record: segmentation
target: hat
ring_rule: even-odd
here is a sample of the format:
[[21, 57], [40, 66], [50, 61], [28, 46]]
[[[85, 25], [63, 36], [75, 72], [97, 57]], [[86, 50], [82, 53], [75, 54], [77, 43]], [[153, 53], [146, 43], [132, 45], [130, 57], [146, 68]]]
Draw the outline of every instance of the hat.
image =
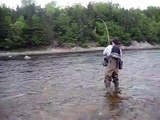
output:
[[119, 39], [112, 39], [112, 42], [116, 45], [120, 45], [121, 43]]

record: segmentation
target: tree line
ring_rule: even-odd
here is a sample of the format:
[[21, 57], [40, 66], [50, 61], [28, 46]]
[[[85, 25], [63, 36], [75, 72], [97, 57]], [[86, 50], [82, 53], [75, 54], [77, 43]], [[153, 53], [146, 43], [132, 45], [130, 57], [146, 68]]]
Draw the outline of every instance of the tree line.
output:
[[36, 5], [36, 1], [32, 0], [22, 0], [22, 5], [17, 7], [16, 9], [12, 9], [3, 4], [0, 7], [0, 49], [4, 49], [27, 48], [52, 45], [56, 47], [70, 47], [79, 46], [83, 47], [94, 46], [106, 46], [108, 43], [108, 35], [105, 26], [103, 22], [107, 25], [109, 33], [110, 38], [118, 37], [124, 45], [130, 45], [132, 40], [136, 40], [137, 42], [146, 41], [152, 44], [156, 44], [160, 43], [160, 7], [149, 6], [148, 8], [144, 10], [136, 9], [132, 8], [128, 10], [121, 7], [117, 4], [109, 3], [104, 3], [100, 2], [96, 3], [90, 2], [87, 7], [82, 6], [81, 4], [77, 4], [63, 8], [57, 6], [55, 2], [53, 1], [45, 5], [44, 9], [40, 6]]

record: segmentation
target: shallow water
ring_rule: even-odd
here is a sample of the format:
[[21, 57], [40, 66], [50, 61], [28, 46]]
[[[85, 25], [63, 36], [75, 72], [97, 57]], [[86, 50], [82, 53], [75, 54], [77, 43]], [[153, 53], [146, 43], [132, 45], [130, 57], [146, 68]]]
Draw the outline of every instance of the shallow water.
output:
[[124, 63], [124, 67], [120, 74], [120, 85], [122, 92], [121, 94], [107, 94], [103, 82], [105, 68], [102, 65], [103, 56], [99, 53], [76, 54], [61, 56], [33, 56], [33, 60], [16, 60], [0, 61], [0, 120], [160, 120], [160, 95], [159, 97], [160, 90], [160, 79], [159, 75], [160, 71], [160, 50], [141, 50], [139, 51], [124, 51], [123, 57]]

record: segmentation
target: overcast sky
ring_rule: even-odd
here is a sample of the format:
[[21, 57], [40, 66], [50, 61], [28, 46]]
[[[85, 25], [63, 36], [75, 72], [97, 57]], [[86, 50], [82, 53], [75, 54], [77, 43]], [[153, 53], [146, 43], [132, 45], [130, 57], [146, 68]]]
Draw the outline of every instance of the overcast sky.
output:
[[[132, 7], [136, 8], [145, 9], [148, 7], [146, 6], [160, 6], [160, 0], [54, 0], [55, 1], [56, 1], [58, 6], [68, 6], [68, 5], [70, 6], [74, 4], [75, 3], [80, 3], [84, 6], [86, 6], [90, 1], [99, 2], [109, 2], [107, 1], [111, 2], [112, 1], [114, 3], [119, 3], [121, 7], [123, 7], [127, 9]], [[8, 6], [11, 7], [16, 8], [17, 5], [21, 5], [21, 0], [0, 0], [0, 4], [4, 3]], [[44, 4], [51, 2], [49, 1], [53, 1], [51, 0], [34, 0], [38, 3], [37, 4], [42, 6], [43, 7], [46, 5]]]

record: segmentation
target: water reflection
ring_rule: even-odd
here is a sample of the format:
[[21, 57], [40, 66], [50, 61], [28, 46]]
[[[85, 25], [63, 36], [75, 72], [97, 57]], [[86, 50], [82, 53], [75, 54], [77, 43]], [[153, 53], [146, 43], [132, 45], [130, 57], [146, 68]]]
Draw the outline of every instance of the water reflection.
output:
[[119, 94], [114, 92], [112, 93], [106, 92], [105, 96], [106, 100], [106, 102], [107, 102], [109, 106], [109, 110], [112, 111], [118, 109], [120, 109], [120, 104], [122, 103], [122, 99], [119, 95]]

